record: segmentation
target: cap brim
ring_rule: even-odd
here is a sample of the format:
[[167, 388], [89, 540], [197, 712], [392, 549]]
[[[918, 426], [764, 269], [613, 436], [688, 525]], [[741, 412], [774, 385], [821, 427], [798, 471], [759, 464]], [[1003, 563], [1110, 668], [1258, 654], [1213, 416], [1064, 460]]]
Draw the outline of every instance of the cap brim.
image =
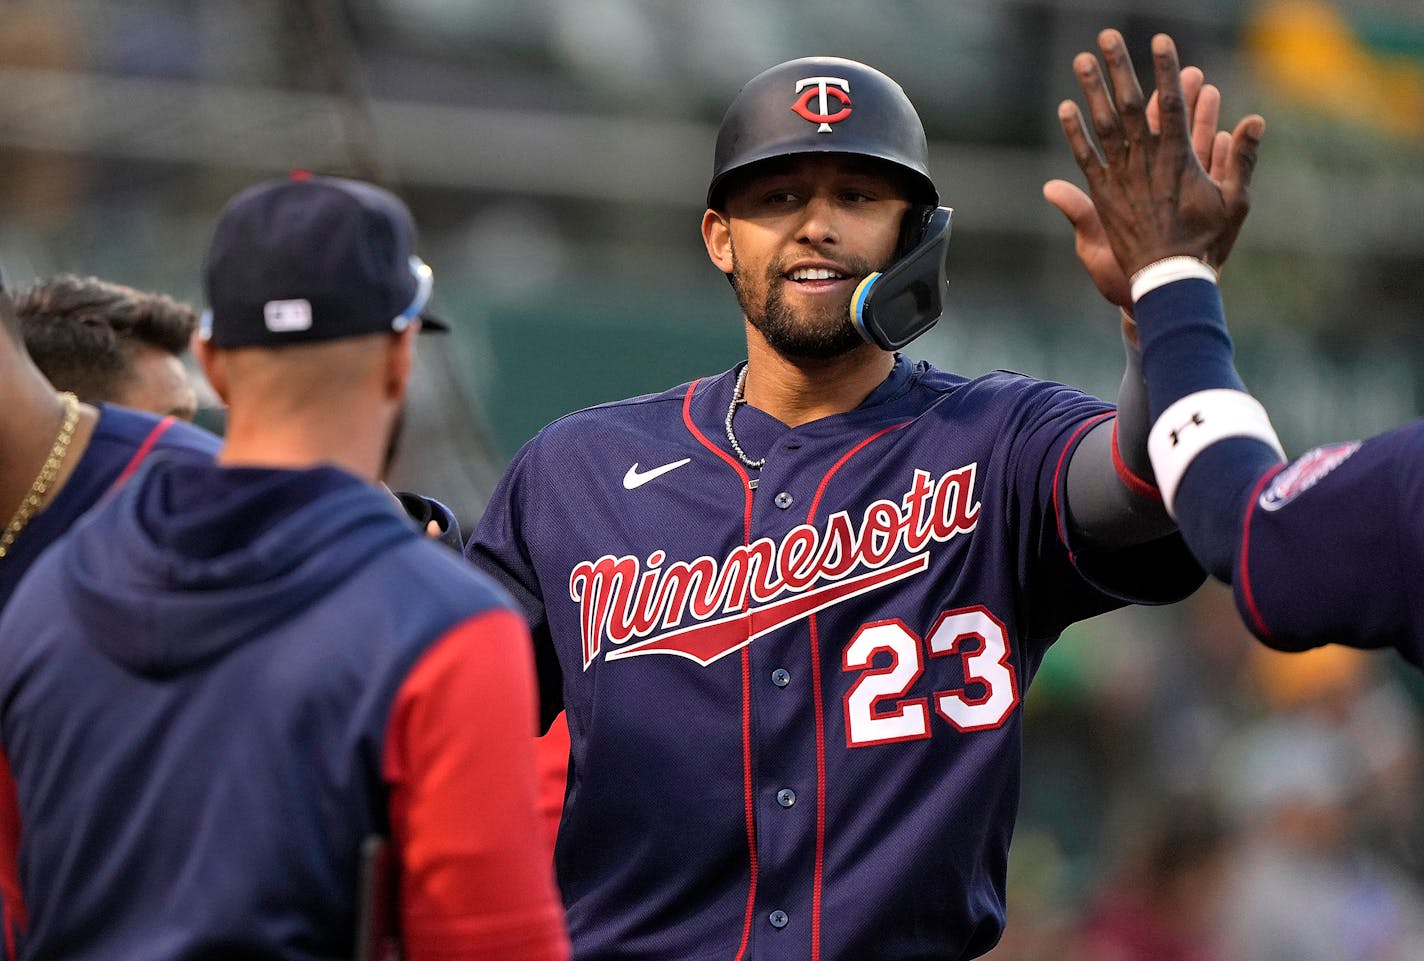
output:
[[451, 329], [449, 323], [439, 316], [429, 311], [423, 311], [418, 315], [421, 322], [421, 333], [447, 333]]

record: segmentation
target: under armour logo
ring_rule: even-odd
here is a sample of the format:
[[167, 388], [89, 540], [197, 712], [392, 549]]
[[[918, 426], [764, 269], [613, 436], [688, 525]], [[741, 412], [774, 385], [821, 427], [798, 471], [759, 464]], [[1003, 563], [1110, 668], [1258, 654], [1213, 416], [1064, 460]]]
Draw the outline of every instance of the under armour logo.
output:
[[[806, 120], [819, 124], [818, 132], [823, 133], [833, 132], [830, 124], [844, 120], [852, 111], [848, 80], [830, 77], [812, 77], [796, 81], [795, 90], [801, 96], [790, 108]], [[835, 114], [830, 113], [830, 99], [837, 100], [842, 107]], [[813, 98], [817, 101], [814, 110], [811, 104]]]
[[1177, 446], [1180, 441], [1180, 433], [1191, 426], [1200, 426], [1204, 424], [1203, 418], [1200, 412], [1192, 413], [1190, 420], [1179, 427], [1170, 431], [1169, 436], [1171, 443], [1173, 447]]

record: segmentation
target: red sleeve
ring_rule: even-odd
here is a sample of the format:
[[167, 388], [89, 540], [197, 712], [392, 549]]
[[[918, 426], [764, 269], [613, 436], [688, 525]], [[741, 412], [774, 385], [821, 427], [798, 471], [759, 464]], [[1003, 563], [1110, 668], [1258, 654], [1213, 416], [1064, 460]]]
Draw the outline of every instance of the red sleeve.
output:
[[3, 927], [0, 938], [1, 957], [12, 959], [16, 957], [16, 943], [18, 934], [23, 931], [27, 923], [27, 913], [18, 877], [18, 850], [20, 841], [21, 823], [16, 790], [6, 755], [0, 751], [0, 909]]
[[385, 741], [384, 774], [390, 786], [392, 831], [399, 860], [401, 937], [407, 961], [455, 961], [516, 958], [532, 961], [566, 961], [569, 947], [538, 806], [535, 767], [531, 744], [536, 713], [531, 645], [526, 624], [511, 611], [497, 610], [466, 620], [443, 636], [423, 655], [397, 693]]
[[535, 739], [535, 750], [539, 783], [539, 801], [550, 851], [554, 849], [565, 799], [571, 745], [566, 713], [561, 711], [555, 718], [548, 731]]

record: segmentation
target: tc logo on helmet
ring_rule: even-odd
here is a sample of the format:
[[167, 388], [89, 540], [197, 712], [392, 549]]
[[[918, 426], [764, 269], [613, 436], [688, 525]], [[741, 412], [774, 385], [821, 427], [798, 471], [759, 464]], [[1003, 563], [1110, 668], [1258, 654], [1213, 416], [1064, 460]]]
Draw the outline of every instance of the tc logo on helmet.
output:
[[[801, 95], [790, 109], [811, 123], [819, 123], [818, 133], [832, 133], [831, 124], [845, 119], [852, 111], [848, 80], [830, 77], [812, 77], [796, 81], [795, 90]], [[841, 109], [833, 114], [829, 112], [831, 98], [839, 102]], [[817, 101], [814, 110], [811, 104], [813, 98]]]

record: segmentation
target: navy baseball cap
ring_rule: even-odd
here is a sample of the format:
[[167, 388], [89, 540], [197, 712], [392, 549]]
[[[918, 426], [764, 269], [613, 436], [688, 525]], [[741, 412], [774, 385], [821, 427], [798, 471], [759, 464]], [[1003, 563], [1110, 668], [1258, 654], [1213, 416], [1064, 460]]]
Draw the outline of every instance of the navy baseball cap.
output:
[[361, 181], [298, 174], [249, 187], [231, 200], [220, 215], [202, 268], [207, 306], [200, 324], [200, 336], [216, 347], [272, 346], [402, 330], [418, 319], [423, 331], [447, 331], [448, 325], [425, 310], [432, 288], [432, 271], [414, 252], [416, 229], [408, 208], [390, 192]]

